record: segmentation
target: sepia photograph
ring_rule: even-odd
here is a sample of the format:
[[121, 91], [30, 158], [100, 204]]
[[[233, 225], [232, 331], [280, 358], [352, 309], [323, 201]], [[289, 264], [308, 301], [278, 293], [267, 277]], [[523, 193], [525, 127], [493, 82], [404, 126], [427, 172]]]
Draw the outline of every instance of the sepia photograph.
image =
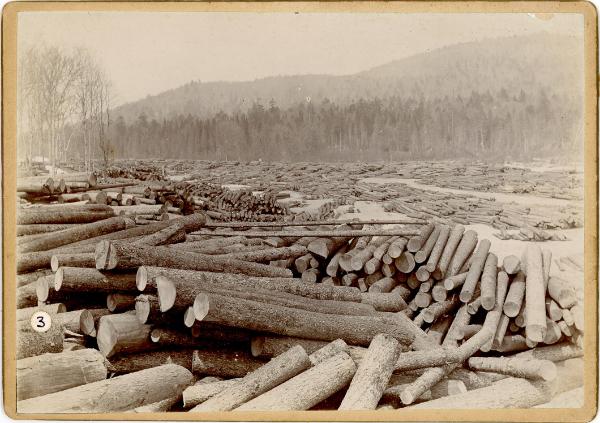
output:
[[357, 9], [292, 3], [192, 6], [179, 10], [97, 7], [54, 10], [33, 5], [13, 11], [15, 33], [5, 43], [13, 54], [14, 100], [4, 126], [15, 130], [13, 147], [4, 139], [3, 161], [13, 160], [14, 184], [3, 187], [15, 200], [15, 212], [5, 212], [5, 276], [5, 329], [15, 341], [5, 352], [5, 403], [11, 400], [19, 418], [47, 414], [67, 416], [136, 413], [152, 418], [206, 419], [210, 412], [339, 411], [373, 410], [354, 419], [405, 419], [419, 411], [487, 409], [562, 410], [561, 421], [596, 411], [597, 261], [596, 191], [585, 180], [597, 178], [596, 117], [585, 98], [596, 98], [594, 40], [596, 17], [583, 2], [560, 9], [555, 2], [512, 10], [469, 12], [465, 7], [412, 11], [375, 2]]

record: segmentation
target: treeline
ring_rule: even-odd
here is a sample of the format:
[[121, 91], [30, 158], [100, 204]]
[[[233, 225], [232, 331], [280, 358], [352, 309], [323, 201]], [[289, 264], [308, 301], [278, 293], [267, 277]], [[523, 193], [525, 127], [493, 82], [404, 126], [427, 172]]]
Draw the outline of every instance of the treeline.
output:
[[563, 155], [579, 151], [582, 137], [581, 106], [573, 98], [552, 93], [544, 88], [533, 92], [510, 95], [504, 89], [493, 94], [473, 91], [470, 96], [437, 99], [392, 97], [356, 101], [345, 106], [339, 106], [326, 99], [318, 103], [307, 101], [282, 110], [272, 99], [268, 104], [254, 103], [248, 111], [228, 114], [221, 112], [208, 119], [181, 115], [159, 121], [141, 114], [132, 123], [117, 115], [109, 133], [115, 156], [123, 158], [147, 158], [151, 157], [228, 160], [331, 161], [373, 161], [421, 158], [528, 159], [535, 157]]

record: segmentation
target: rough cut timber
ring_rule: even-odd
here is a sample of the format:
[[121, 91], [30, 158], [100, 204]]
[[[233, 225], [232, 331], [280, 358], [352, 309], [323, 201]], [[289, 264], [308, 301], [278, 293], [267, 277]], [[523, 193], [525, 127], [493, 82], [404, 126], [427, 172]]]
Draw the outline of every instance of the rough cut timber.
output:
[[311, 366], [311, 363], [307, 354], [301, 346], [296, 346], [278, 356], [263, 366], [245, 376], [239, 382], [191, 410], [192, 412], [199, 411], [229, 411], [285, 382]]
[[531, 379], [542, 379], [547, 381], [554, 380], [557, 374], [556, 367], [552, 361], [546, 360], [497, 357], [471, 357], [468, 361], [468, 366], [473, 370], [499, 373], [510, 376]]
[[351, 380], [356, 371], [356, 365], [349, 355], [343, 352], [324, 361], [278, 386], [235, 409], [241, 411], [300, 410], [307, 410], [329, 397], [347, 385]]
[[101, 241], [96, 248], [96, 268], [102, 270], [134, 268], [145, 265], [151, 265], [170, 268], [177, 268], [201, 271], [223, 272], [236, 273], [252, 276], [279, 277], [293, 277], [290, 270], [262, 264], [237, 260], [230, 260], [207, 255], [172, 250], [165, 247], [152, 247], [105, 241]]
[[54, 273], [61, 267], [70, 267], [91, 268], [95, 268], [95, 256], [93, 252], [89, 253], [68, 253], [56, 254], [52, 255], [51, 260], [51, 268]]
[[104, 363], [104, 357], [96, 349], [82, 349], [80, 350], [34, 356], [17, 360], [17, 381], [16, 385], [17, 391], [17, 400], [19, 401], [60, 391], [84, 384], [106, 379], [107, 375], [107, 370]]
[[157, 402], [175, 395], [180, 395], [183, 390], [192, 383], [193, 377], [189, 370], [174, 364], [168, 364], [113, 378], [91, 383], [43, 396], [17, 402], [17, 412], [22, 413], [96, 413], [125, 411], [137, 407]]
[[423, 246], [415, 253], [415, 261], [420, 264], [426, 262], [430, 255], [433, 249], [440, 234], [441, 230], [440, 225], [436, 225], [432, 233], [428, 236], [427, 240]]
[[419, 234], [410, 238], [407, 243], [407, 250], [412, 253], [415, 253], [421, 249], [421, 248], [426, 242], [428, 238], [434, 230], [436, 226], [432, 223], [422, 226], [419, 232]]

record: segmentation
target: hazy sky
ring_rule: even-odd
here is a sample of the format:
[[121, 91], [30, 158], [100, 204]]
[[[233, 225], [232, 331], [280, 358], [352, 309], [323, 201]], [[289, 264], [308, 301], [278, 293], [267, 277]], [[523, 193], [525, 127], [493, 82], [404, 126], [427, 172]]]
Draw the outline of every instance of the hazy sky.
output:
[[531, 14], [439, 14], [295, 13], [144, 12], [28, 12], [19, 14], [18, 29], [19, 52], [25, 47], [41, 41], [69, 48], [76, 46], [86, 46], [103, 65], [112, 80], [116, 93], [116, 104], [135, 100], [179, 86], [191, 80], [211, 81], [222, 80], [250, 80], [267, 76], [302, 74], [350, 74], [398, 59], [446, 45], [492, 37], [529, 34], [542, 31], [583, 36], [583, 16], [574, 14], [560, 14], [541, 19]]

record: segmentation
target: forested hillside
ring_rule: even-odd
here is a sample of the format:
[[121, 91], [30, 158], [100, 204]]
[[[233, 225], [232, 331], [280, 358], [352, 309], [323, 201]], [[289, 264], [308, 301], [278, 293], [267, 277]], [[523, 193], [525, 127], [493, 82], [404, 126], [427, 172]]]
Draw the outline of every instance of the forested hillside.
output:
[[581, 140], [582, 42], [574, 37], [540, 34], [526, 37], [513, 37], [456, 45], [418, 55], [350, 76], [306, 76], [274, 77], [247, 82], [190, 83], [182, 87], [113, 109], [110, 133], [115, 157], [159, 157], [248, 160], [261, 158], [271, 160], [385, 160], [434, 157], [523, 158], [571, 153]]

